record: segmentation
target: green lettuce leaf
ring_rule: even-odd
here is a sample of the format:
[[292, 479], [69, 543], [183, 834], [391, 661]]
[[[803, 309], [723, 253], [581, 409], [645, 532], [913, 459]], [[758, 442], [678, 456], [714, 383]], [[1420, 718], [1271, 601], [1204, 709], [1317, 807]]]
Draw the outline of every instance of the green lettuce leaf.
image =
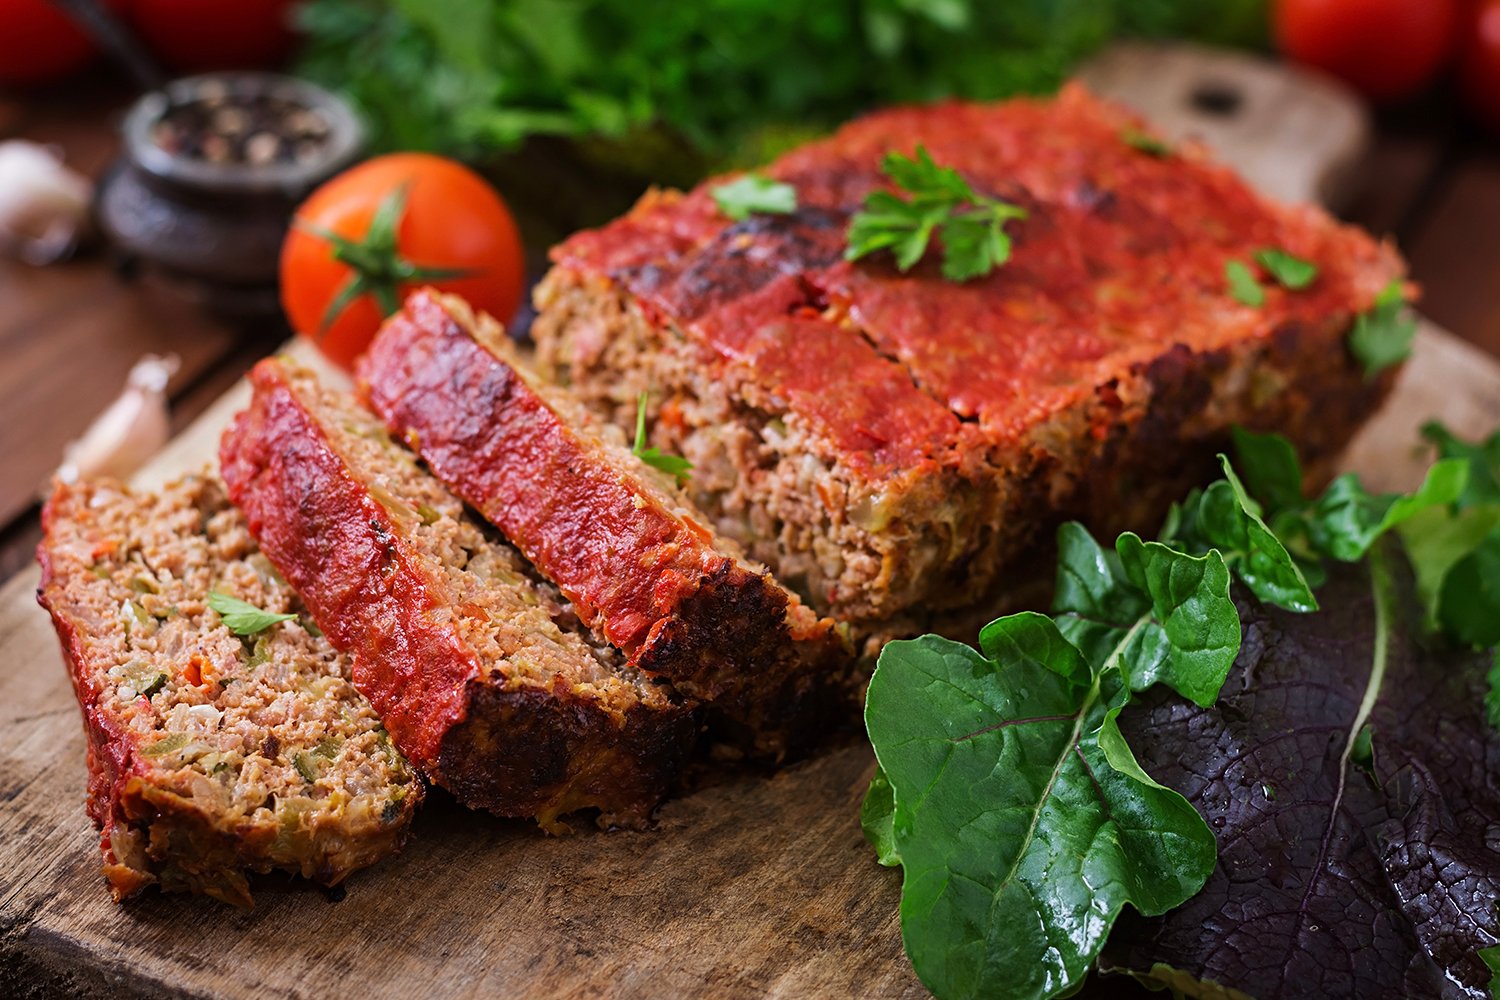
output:
[[1356, 562], [1363, 558], [1377, 539], [1424, 509], [1455, 503], [1467, 484], [1468, 464], [1460, 459], [1438, 461], [1431, 467], [1419, 489], [1411, 494], [1369, 494], [1352, 473], [1337, 477], [1311, 510], [1308, 525], [1314, 544], [1324, 553], [1342, 562]]
[[[1059, 559], [1053, 610], [1061, 633], [1080, 650], [1096, 669], [1117, 668], [1133, 690], [1142, 690], [1160, 681], [1200, 704], [1211, 704], [1216, 695], [1239, 644], [1238, 619], [1229, 596], [1229, 572], [1217, 552], [1195, 557], [1158, 542], [1144, 542], [1131, 532], [1119, 536], [1115, 552], [1105, 552], [1081, 525], [1068, 522], [1058, 532]], [[988, 633], [1006, 620], [1002, 619], [981, 631], [981, 647]]]
[[1214, 837], [1185, 798], [1145, 778], [1120, 736], [1112, 715], [1131, 695], [1118, 671], [1097, 672], [1047, 617], [1028, 613], [1001, 619], [985, 629], [984, 652], [934, 636], [887, 645], [866, 697], [866, 724], [892, 794], [890, 857], [898, 855], [904, 871], [901, 917], [904, 942], [919, 978], [941, 997], [1051, 997], [1081, 982], [1126, 903], [1145, 914], [1163, 913], [1196, 893], [1215, 865]]

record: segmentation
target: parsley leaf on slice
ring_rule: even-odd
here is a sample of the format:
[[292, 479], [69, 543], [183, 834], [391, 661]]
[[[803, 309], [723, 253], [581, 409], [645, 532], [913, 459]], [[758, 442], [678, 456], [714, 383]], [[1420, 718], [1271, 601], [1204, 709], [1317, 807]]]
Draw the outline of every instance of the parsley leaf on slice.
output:
[[645, 424], [648, 395], [645, 391], [639, 395], [634, 444], [631, 453], [648, 465], [676, 477], [679, 484], [690, 478], [690, 471], [693, 467], [692, 463], [683, 457], [663, 453], [654, 447], [646, 447], [646, 431]]
[[217, 591], [211, 591], [206, 600], [207, 605], [219, 614], [224, 624], [237, 636], [251, 636], [279, 623], [297, 618], [296, 614], [267, 612], [247, 602]]
[[744, 220], [753, 213], [770, 214], [789, 214], [797, 210], [796, 190], [792, 185], [770, 179], [756, 173], [747, 173], [732, 181], [710, 187], [710, 194], [723, 214], [736, 221]]
[[1350, 349], [1358, 360], [1364, 365], [1366, 376], [1370, 377], [1408, 358], [1416, 331], [1416, 322], [1406, 311], [1401, 281], [1393, 280], [1379, 295], [1371, 309], [1357, 317], [1348, 339]]
[[1279, 249], [1267, 247], [1256, 252], [1254, 258], [1271, 276], [1285, 288], [1296, 291], [1304, 289], [1310, 285], [1319, 273], [1319, 269], [1315, 263], [1298, 257]]
[[895, 184], [910, 195], [906, 199], [887, 191], [872, 192], [850, 222], [845, 258], [853, 261], [885, 249], [890, 251], [900, 272], [909, 271], [924, 255], [934, 234], [940, 235], [943, 243], [942, 277], [960, 283], [988, 274], [1011, 258], [1012, 239], [1003, 226], [1012, 219], [1025, 219], [1028, 213], [1018, 205], [980, 195], [954, 169], [937, 165], [923, 146], [918, 145], [914, 159], [892, 151], [882, 159], [882, 169]]
[[1265, 301], [1265, 292], [1244, 262], [1234, 259], [1226, 261], [1224, 271], [1229, 293], [1239, 303], [1254, 308], [1262, 306]]
[[1120, 134], [1120, 138], [1127, 146], [1151, 156], [1160, 159], [1170, 157], [1173, 152], [1172, 147], [1165, 141], [1143, 130], [1136, 128], [1124, 128]]

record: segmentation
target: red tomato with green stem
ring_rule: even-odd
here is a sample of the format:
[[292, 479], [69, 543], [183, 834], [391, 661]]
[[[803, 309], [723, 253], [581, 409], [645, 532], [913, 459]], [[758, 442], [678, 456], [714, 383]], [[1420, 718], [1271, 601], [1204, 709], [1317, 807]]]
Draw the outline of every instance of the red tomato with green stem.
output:
[[1432, 80], [1443, 66], [1452, 48], [1458, 16], [1456, 0], [1276, 0], [1272, 13], [1273, 34], [1279, 49], [1287, 56], [1340, 77], [1373, 100], [1389, 101], [1412, 95]]
[[460, 296], [504, 322], [510, 319], [520, 304], [526, 282], [521, 239], [508, 207], [491, 186], [473, 171], [453, 161], [424, 153], [398, 153], [372, 159], [326, 182], [298, 209], [282, 249], [280, 269], [282, 305], [294, 330], [312, 339], [327, 356], [346, 367], [367, 347], [384, 318], [396, 310], [407, 293], [425, 284]]
[[1500, 129], [1500, 0], [1480, 0], [1469, 13], [1462, 35], [1460, 70], [1460, 81], [1466, 101], [1475, 114], [1493, 128]]

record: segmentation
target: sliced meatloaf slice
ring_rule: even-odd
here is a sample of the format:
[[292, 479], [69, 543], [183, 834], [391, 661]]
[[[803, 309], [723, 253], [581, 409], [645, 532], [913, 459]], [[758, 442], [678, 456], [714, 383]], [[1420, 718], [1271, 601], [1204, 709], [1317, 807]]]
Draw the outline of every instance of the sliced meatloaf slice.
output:
[[231, 425], [221, 441], [221, 474], [265, 552], [300, 593], [331, 642], [353, 656], [353, 681], [378, 710], [397, 745], [426, 775], [467, 804], [506, 816], [533, 817], [550, 832], [566, 829], [558, 817], [587, 807], [600, 809], [602, 822], [640, 823], [668, 791], [695, 736], [695, 714], [668, 689], [620, 662], [612, 649], [596, 645], [555, 590], [537, 580], [513, 548], [482, 527], [354, 398], [324, 390], [312, 373], [273, 357], [252, 370], [253, 402]]
[[[1212, 471], [1232, 424], [1285, 433], [1314, 465], [1327, 466], [1388, 391], [1395, 372], [1369, 379], [1345, 343], [1353, 322], [1403, 270], [1393, 249], [1311, 207], [1274, 204], [1191, 143], [1157, 156], [1128, 141], [1141, 121], [1071, 86], [1055, 98], [988, 104], [953, 102], [880, 111], [774, 161], [764, 173], [796, 188], [797, 210], [734, 221], [716, 212], [712, 179], [689, 193], [651, 192], [623, 219], [564, 241], [535, 297], [540, 314], [531, 329], [542, 374], [564, 382], [595, 412], [628, 427], [639, 391], [653, 389], [652, 444], [693, 461], [692, 497], [701, 510], [819, 609], [866, 628], [901, 614], [959, 607], [1000, 584], [1059, 520], [1080, 516], [1099, 532], [1154, 528], [1171, 500]], [[982, 194], [1018, 204], [1028, 215], [1009, 224], [1012, 257], [987, 276], [959, 284], [942, 279], [937, 249], [903, 274], [886, 253], [845, 261], [848, 222], [870, 192], [892, 188], [880, 165], [891, 151], [912, 156], [919, 145]], [[1286, 288], [1255, 261], [1269, 247], [1316, 264], [1317, 276], [1307, 287]], [[1250, 267], [1265, 291], [1259, 306], [1238, 302], [1225, 279], [1231, 261]]]
[[824, 730], [833, 716], [851, 717], [854, 690], [851, 649], [832, 621], [816, 615], [759, 565], [747, 561], [736, 544], [720, 539], [676, 491], [673, 478], [634, 457], [616, 428], [603, 426], [563, 390], [541, 383], [518, 361], [499, 325], [457, 299], [422, 290], [409, 298], [359, 363], [359, 381], [373, 409], [421, 455], [435, 475], [494, 523], [575, 606], [582, 617], [644, 671], [669, 679], [677, 690], [702, 701], [734, 744], [761, 756], [779, 758]]
[[[154, 494], [134, 493], [113, 480], [58, 487], [44, 509], [39, 601], [52, 615], [83, 714], [88, 741], [89, 813], [100, 830], [105, 873], [118, 900], [148, 885], [199, 892], [245, 907], [252, 903], [245, 873], [283, 869], [329, 885], [397, 850], [405, 840], [423, 785], [390, 740], [375, 711], [350, 681], [350, 661], [319, 634], [293, 592], [254, 543], [243, 518], [229, 503], [220, 484], [204, 476], [189, 476]], [[220, 613], [228, 597], [267, 613], [257, 621]]]

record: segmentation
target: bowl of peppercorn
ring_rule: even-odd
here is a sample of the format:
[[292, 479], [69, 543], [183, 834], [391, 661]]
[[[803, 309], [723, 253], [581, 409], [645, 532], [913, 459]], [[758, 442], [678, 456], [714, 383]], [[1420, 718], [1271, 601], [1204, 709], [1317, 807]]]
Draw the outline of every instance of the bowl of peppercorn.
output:
[[295, 208], [316, 186], [356, 160], [364, 144], [362, 125], [346, 101], [307, 81], [269, 72], [213, 73], [180, 79], [141, 97], [128, 111], [123, 122], [123, 153], [99, 186], [95, 212], [125, 275], [151, 273], [221, 313], [251, 316], [274, 314], [278, 308], [276, 286], [279, 249]]

